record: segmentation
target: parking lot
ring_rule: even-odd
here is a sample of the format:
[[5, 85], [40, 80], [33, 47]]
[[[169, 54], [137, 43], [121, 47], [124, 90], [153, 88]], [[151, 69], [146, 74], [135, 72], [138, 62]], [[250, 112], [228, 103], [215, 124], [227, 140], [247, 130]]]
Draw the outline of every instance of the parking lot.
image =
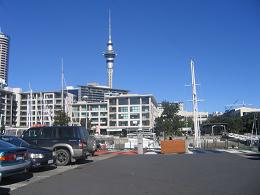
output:
[[259, 158], [248, 158], [245, 156], [223, 152], [213, 152], [200, 152], [191, 154], [171, 155], [129, 155], [107, 154], [94, 157], [85, 162], [55, 169], [32, 173], [33, 177], [29, 175], [16, 184], [8, 183], [9, 179], [0, 187], [3, 187], [2, 192], [13, 195], [22, 195], [61, 194], [65, 195], [78, 194], [110, 194], [117, 195], [148, 194], [153, 195], [163, 194], [168, 195], [180, 194], [184, 195], [197, 194], [201, 195], [214, 194], [231, 194], [242, 195], [247, 194], [258, 195], [260, 190], [259, 182], [260, 168]]
[[31, 170], [30, 172], [22, 174], [11, 176], [7, 178], [3, 179], [0, 185], [0, 194], [8, 194], [9, 191], [12, 191], [18, 188], [31, 184], [35, 182], [39, 182], [43, 179], [56, 175], [60, 175], [64, 173], [65, 171], [72, 170], [84, 165], [93, 163], [110, 158], [116, 155], [112, 154], [107, 154], [105, 155], [101, 155], [99, 156], [97, 155], [93, 157], [88, 157], [88, 159], [87, 160], [83, 160], [76, 163], [72, 163], [71, 165], [67, 166], [61, 166], [55, 167], [57, 166], [44, 167], [39, 169]]

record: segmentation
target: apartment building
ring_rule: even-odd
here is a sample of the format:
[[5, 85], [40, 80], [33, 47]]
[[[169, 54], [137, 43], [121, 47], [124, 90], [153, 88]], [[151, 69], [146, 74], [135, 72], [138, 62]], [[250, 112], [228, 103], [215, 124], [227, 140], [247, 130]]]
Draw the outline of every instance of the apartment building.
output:
[[[46, 125], [52, 125], [54, 121], [54, 118], [57, 112], [58, 111], [62, 110], [62, 97], [61, 92], [51, 91], [53, 92], [23, 92], [18, 94], [17, 102], [18, 102], [18, 112], [17, 126], [23, 127], [25, 126], [29, 127], [37, 124]], [[71, 108], [70, 106], [73, 102], [73, 94], [68, 93], [64, 93], [64, 106], [65, 112], [69, 113]]]
[[107, 134], [114, 134], [118, 132], [130, 132], [137, 131], [141, 126], [142, 130], [152, 131], [155, 125], [155, 118], [158, 116], [157, 103], [153, 95], [126, 94], [120, 94], [122, 95], [107, 96], [106, 98], [108, 101], [108, 113], [109, 111], [108, 119], [108, 123]]
[[0, 126], [4, 125], [9, 127], [14, 126], [16, 125], [17, 113], [17, 105], [16, 96], [12, 89], [6, 88], [0, 88]]
[[[78, 101], [80, 102], [73, 103], [72, 106], [72, 111], [70, 115], [72, 125], [83, 125], [92, 130], [96, 132], [96, 131], [102, 134], [106, 134], [106, 131], [108, 123], [108, 104], [105, 100], [105, 102], [94, 102]], [[88, 121], [87, 123], [85, 122]]]

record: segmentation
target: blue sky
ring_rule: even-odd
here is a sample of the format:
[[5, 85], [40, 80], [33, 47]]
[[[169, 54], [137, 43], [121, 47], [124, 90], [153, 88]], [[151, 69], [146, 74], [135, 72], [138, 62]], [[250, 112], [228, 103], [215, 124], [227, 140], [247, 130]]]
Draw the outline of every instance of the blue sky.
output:
[[112, 37], [114, 48], [118, 55], [115, 61], [113, 85], [116, 88], [127, 89], [134, 93], [150, 93], [154, 94], [158, 102], [163, 100], [174, 101], [184, 101], [190, 110], [191, 88], [184, 86], [191, 81], [189, 60], [194, 58], [197, 82], [201, 84], [198, 88], [198, 96], [205, 101], [199, 105], [199, 110], [212, 112], [217, 111], [224, 111], [224, 106], [232, 103], [238, 99], [240, 104], [243, 100], [254, 107], [260, 107], [260, 82], [259, 78], [260, 68], [260, 1], [256, 0], [163, 0], [100, 0], [96, 1], [90, 0], [0, 0], [0, 24], [2, 31], [10, 36], [9, 87], [21, 87], [24, 91], [28, 91], [29, 81], [34, 91], [59, 90], [60, 86], [61, 57], [64, 57], [64, 71], [67, 85], [82, 85], [92, 82], [97, 82], [105, 86], [107, 78], [106, 64], [102, 54], [105, 50], [108, 37], [108, 11], [110, 7], [112, 14]]

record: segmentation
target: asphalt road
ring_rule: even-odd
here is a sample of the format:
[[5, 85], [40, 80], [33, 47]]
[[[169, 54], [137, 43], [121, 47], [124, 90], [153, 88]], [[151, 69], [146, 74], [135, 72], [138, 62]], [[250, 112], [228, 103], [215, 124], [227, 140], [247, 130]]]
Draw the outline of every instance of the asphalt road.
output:
[[176, 155], [154, 155], [132, 156], [118, 156], [94, 163], [89, 163], [64, 172], [32, 183], [23, 187], [18, 188], [10, 192], [11, 195], [44, 195], [59, 194], [66, 195], [79, 194], [102, 195], [106, 194], [110, 195], [143, 195], [147, 194], [152, 195], [182, 195], [186, 194], [211, 195], [217, 194], [240, 195], [260, 194], [260, 187], [259, 183], [260, 175], [260, 162], [259, 158], [248, 159], [234, 154], [224, 153], [214, 153], [209, 152], [205, 153]]

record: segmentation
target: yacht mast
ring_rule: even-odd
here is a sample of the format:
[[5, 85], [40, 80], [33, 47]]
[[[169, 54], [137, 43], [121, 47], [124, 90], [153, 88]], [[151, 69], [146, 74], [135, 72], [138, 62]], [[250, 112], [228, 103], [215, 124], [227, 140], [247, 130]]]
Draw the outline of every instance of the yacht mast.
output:
[[196, 87], [195, 70], [194, 63], [191, 59], [191, 66], [192, 84], [192, 96], [193, 108], [193, 112], [194, 130], [194, 143], [196, 148], [200, 148], [201, 146], [200, 133], [200, 129], [198, 117], [198, 101]]

